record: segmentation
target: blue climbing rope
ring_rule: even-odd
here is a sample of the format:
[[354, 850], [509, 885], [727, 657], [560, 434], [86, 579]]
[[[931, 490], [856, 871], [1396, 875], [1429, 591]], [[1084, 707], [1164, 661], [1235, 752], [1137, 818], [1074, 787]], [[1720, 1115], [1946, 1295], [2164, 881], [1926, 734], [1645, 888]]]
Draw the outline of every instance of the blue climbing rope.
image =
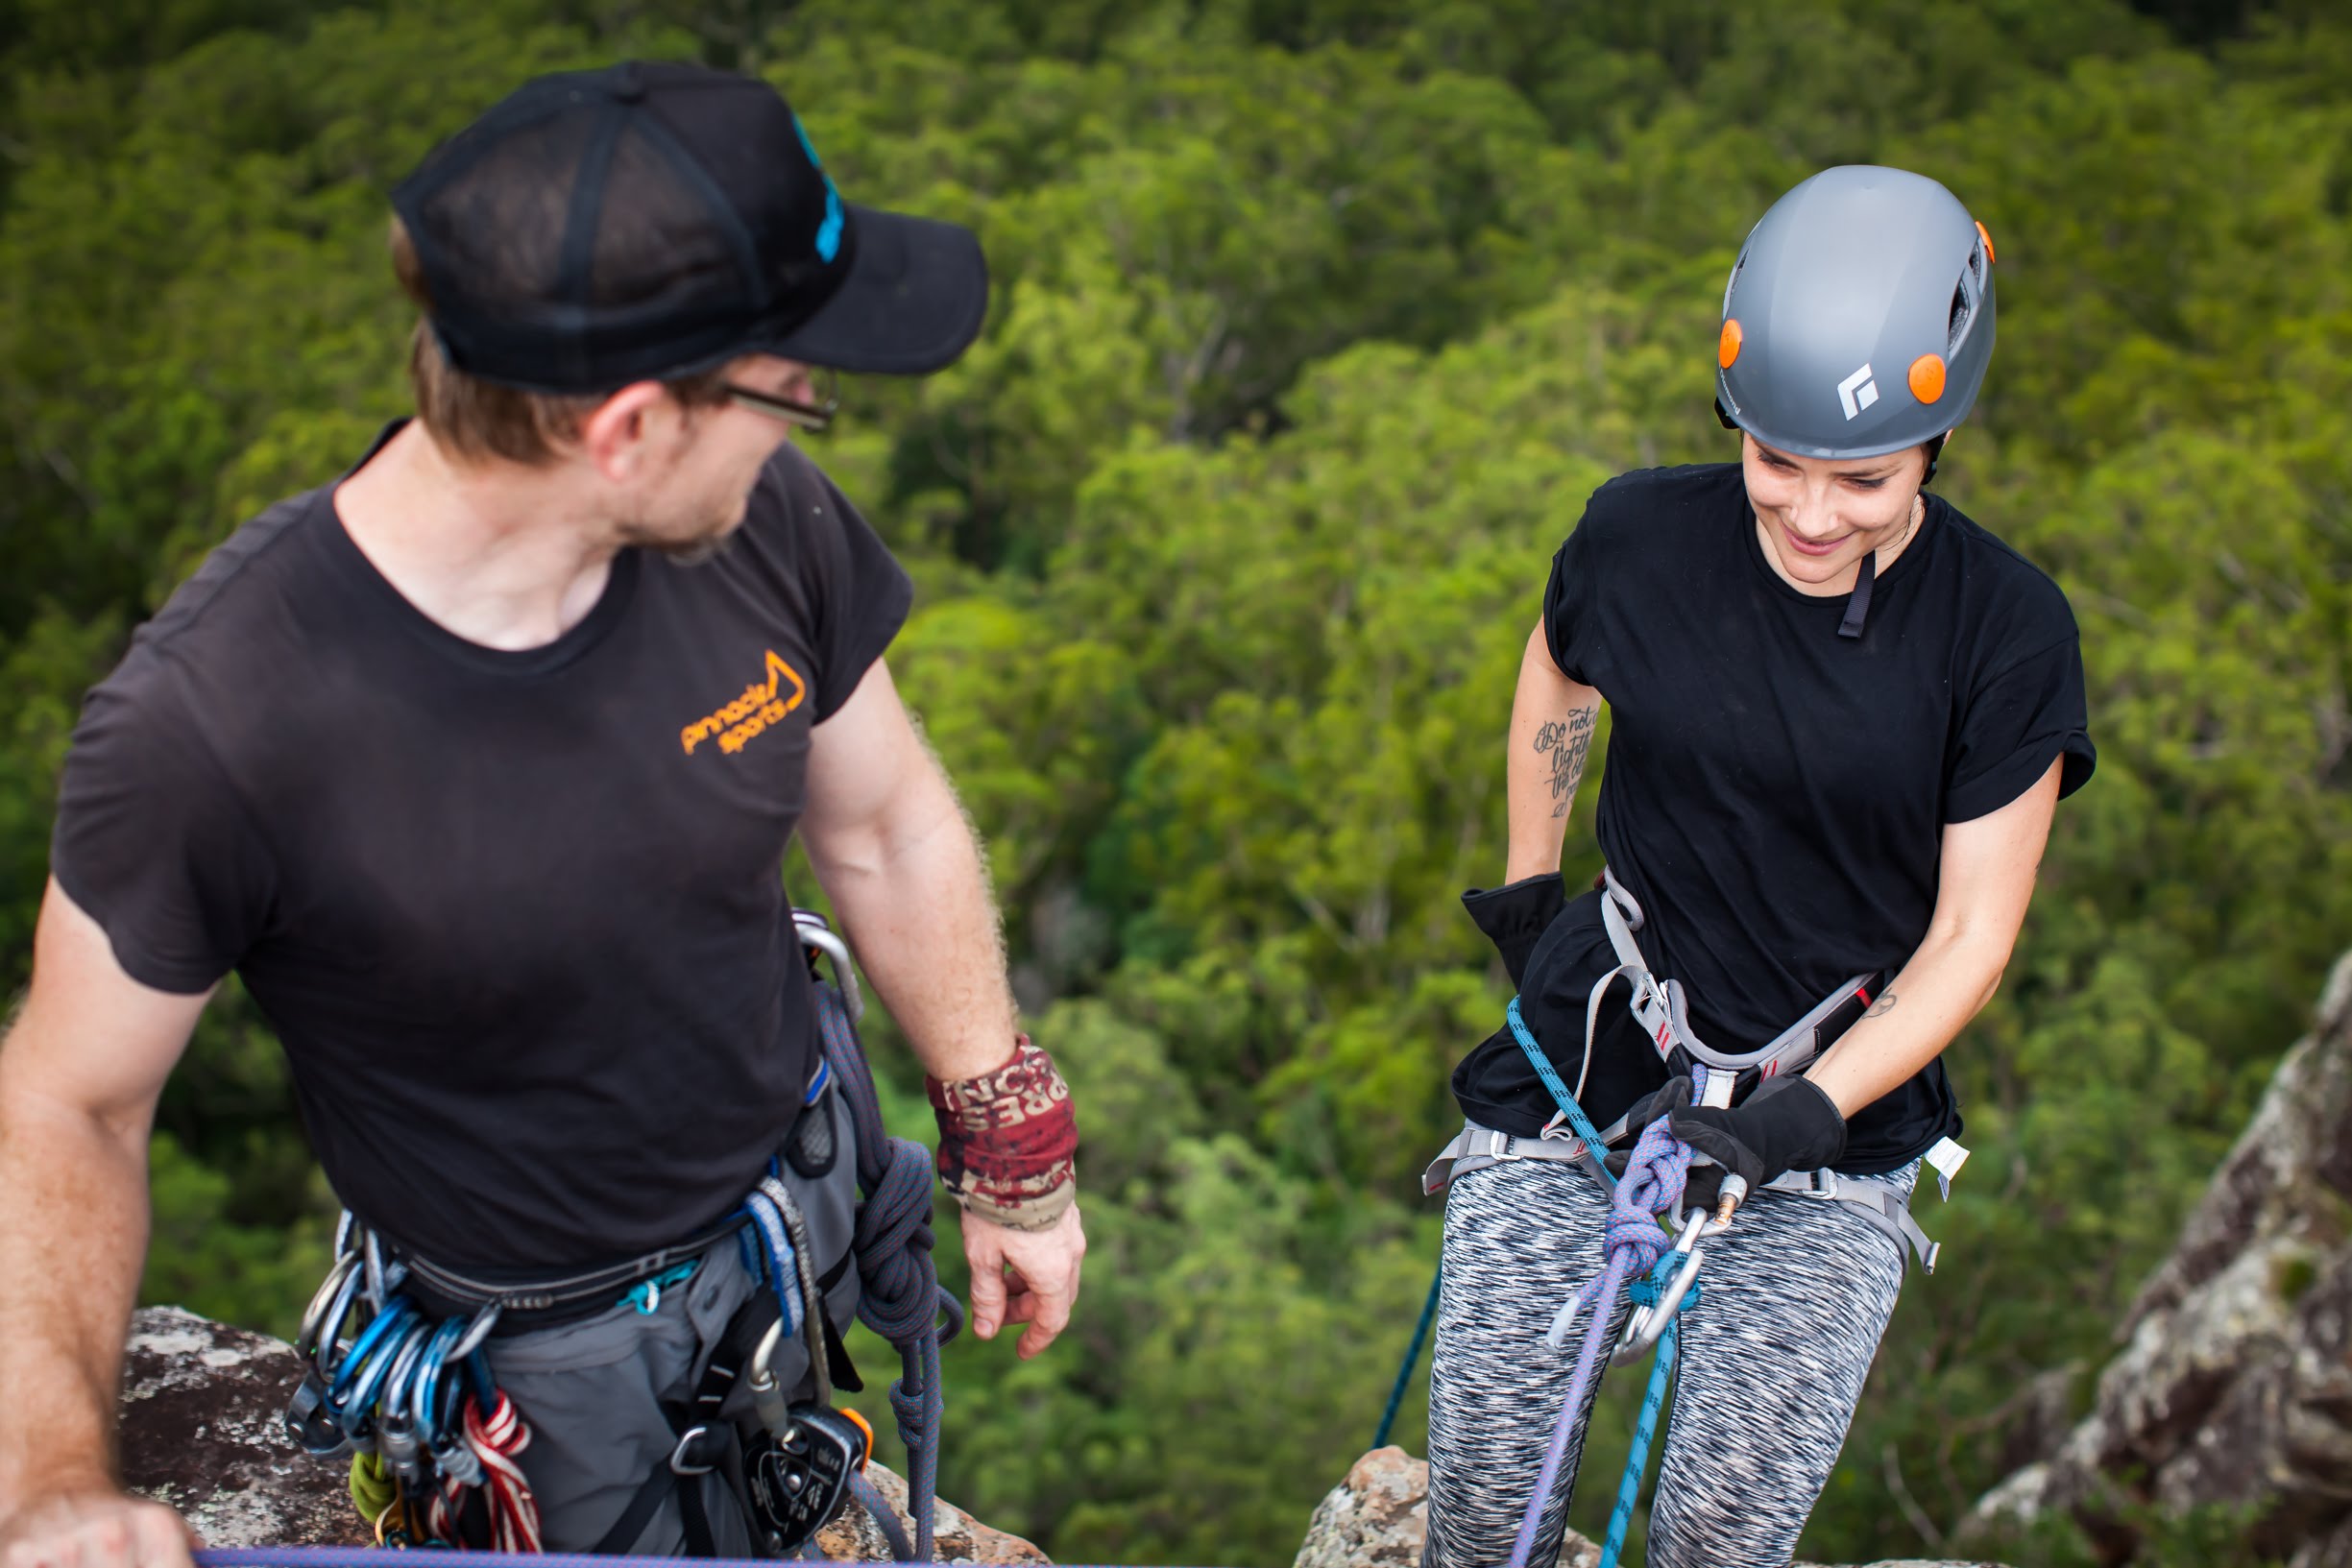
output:
[[1443, 1280], [1443, 1263], [1434, 1274], [1422, 1312], [1393, 1387], [1371, 1445], [1375, 1449], [1387, 1446], [1392, 1428], [1432, 1327], [1439, 1303]]
[[[1680, 1201], [1692, 1154], [1687, 1146], [1675, 1139], [1664, 1118], [1645, 1128], [1612, 1196], [1612, 1212], [1607, 1236], [1607, 1264], [1601, 1276], [1573, 1294], [1564, 1319], [1575, 1310], [1588, 1309], [1587, 1324], [1568, 1392], [1547, 1445], [1531, 1501], [1510, 1556], [1510, 1568], [1528, 1568], [1543, 1513], [1559, 1475], [1568, 1439], [1592, 1386], [1607, 1339], [1611, 1305], [1631, 1276], [1651, 1272], [1670, 1248], [1657, 1218]], [[1642, 1444], [1629, 1467], [1631, 1485], [1620, 1487], [1620, 1510], [1629, 1518], [1628, 1493], [1638, 1490]], [[1661, 1402], [1665, 1387], [1654, 1374], [1652, 1391]], [[1614, 1568], [1614, 1554], [1604, 1552], [1601, 1568]], [[1645, 1406], [1645, 1422], [1654, 1423], [1656, 1410]], [[1612, 1518], [1612, 1535], [1621, 1537], [1621, 1526]]]
[[[1546, 1338], [1557, 1346], [1580, 1311], [1589, 1315], [1570, 1387], [1549, 1441], [1535, 1491], [1514, 1546], [1510, 1568], [1526, 1567], [1574, 1425], [1597, 1372], [1612, 1303], [1630, 1278], [1632, 1303], [1656, 1309], [1682, 1257], [1670, 1250], [1659, 1217], [1674, 1213], [1685, 1187], [1693, 1150], [1674, 1137], [1664, 1117], [1653, 1122], [1637, 1144], [1622, 1179], [1613, 1181], [1598, 1158], [1605, 1143], [1525, 1024], [1515, 996], [1505, 1009], [1508, 1026], [1567, 1122], [1595, 1156], [1594, 1164], [1611, 1193], [1612, 1210], [1605, 1244], [1608, 1262], [1602, 1275], [1570, 1296]], [[1597, 1568], [1616, 1568], [1679, 1350], [1679, 1315], [1701, 1296], [1694, 1278], [1664, 1323]], [[1705, 1091], [1707, 1068], [1694, 1066], [1694, 1095]]]
[[[1517, 1043], [1571, 1127], [1594, 1155], [1596, 1166], [1606, 1144], [1574, 1098], [1523, 1021], [1518, 999], [1515, 996], [1506, 1008], [1506, 1021]], [[1605, 1185], [1615, 1185], [1603, 1167], [1600, 1172]]]
[[[1598, 1568], [1615, 1568], [1634, 1513], [1655, 1430], [1667, 1393], [1678, 1352], [1680, 1312], [1699, 1300], [1703, 1287], [1694, 1279], [1659, 1339], [1655, 1360], [1605, 1538]], [[1649, 1275], [1629, 1286], [1629, 1295], [1634, 1305], [1657, 1308], [1672, 1272], [1679, 1265], [1676, 1253], [1662, 1253]]]

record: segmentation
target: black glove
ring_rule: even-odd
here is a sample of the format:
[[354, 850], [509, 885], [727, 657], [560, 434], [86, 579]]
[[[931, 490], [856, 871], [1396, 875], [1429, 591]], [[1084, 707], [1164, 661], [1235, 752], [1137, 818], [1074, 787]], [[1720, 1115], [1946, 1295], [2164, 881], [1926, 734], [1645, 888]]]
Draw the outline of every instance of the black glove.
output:
[[[1634, 1146], [1642, 1130], [1661, 1116], [1671, 1116], [1688, 1108], [1693, 1088], [1692, 1081], [1687, 1075], [1675, 1077], [1658, 1091], [1637, 1102], [1627, 1115], [1627, 1129], [1618, 1146], [1605, 1156], [1604, 1164], [1612, 1174], [1622, 1179], [1631, 1160]], [[1692, 1165], [1688, 1171], [1680, 1212], [1685, 1214], [1694, 1207], [1712, 1213], [1718, 1205], [1722, 1181], [1729, 1172], [1720, 1165]]]
[[1482, 932], [1495, 945], [1515, 990], [1521, 985], [1528, 959], [1543, 932], [1565, 906], [1566, 900], [1561, 877], [1556, 872], [1540, 874], [1494, 889], [1470, 889], [1462, 896], [1463, 905]]
[[[1846, 1122], [1829, 1096], [1803, 1076], [1768, 1077], [1737, 1107], [1716, 1108], [1691, 1105], [1692, 1083], [1682, 1075], [1637, 1104], [1628, 1119], [1628, 1131], [1636, 1134], [1662, 1115], [1676, 1137], [1717, 1163], [1715, 1168], [1693, 1166], [1685, 1192], [1685, 1207], [1714, 1208], [1724, 1173], [1736, 1173], [1746, 1181], [1751, 1194], [1788, 1170], [1818, 1169], [1833, 1165], [1846, 1149]], [[1621, 1174], [1625, 1155], [1612, 1154], [1609, 1164]]]

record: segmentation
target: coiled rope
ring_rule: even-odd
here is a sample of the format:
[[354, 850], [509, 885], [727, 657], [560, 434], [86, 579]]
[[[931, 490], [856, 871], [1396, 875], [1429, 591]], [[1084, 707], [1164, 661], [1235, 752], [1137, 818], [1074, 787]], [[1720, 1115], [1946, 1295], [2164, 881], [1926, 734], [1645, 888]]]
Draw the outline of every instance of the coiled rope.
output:
[[934, 1516], [942, 1413], [939, 1348], [963, 1327], [962, 1304], [939, 1287], [932, 1253], [933, 1167], [921, 1144], [885, 1135], [871, 1074], [840, 991], [831, 984], [816, 986], [821, 1037], [830, 1069], [843, 1079], [844, 1100], [852, 1109], [859, 1160], [858, 1180], [863, 1197], [852, 1246], [862, 1288], [859, 1318], [901, 1352], [902, 1375], [890, 1385], [889, 1395], [902, 1441], [909, 1452], [909, 1507], [915, 1528], [915, 1556], [928, 1561], [934, 1555]]

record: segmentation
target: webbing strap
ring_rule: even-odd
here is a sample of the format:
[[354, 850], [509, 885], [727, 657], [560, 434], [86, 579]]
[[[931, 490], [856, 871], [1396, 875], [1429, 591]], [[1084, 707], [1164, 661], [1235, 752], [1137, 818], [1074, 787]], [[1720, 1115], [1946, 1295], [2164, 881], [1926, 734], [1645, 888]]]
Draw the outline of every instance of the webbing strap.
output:
[[1765, 1184], [1763, 1191], [1784, 1193], [1849, 1204], [1859, 1216], [1889, 1236], [1906, 1254], [1916, 1257], [1927, 1273], [1933, 1274], [1941, 1245], [1929, 1239], [1911, 1213], [1904, 1195], [1883, 1183], [1840, 1176], [1835, 1170], [1790, 1171]]
[[[1858, 999], [1865, 1004], [1883, 972], [1857, 974], [1831, 991], [1761, 1049], [1745, 1052], [1723, 1051], [1704, 1043], [1689, 1022], [1686, 995], [1677, 979], [1660, 979], [1648, 964], [1634, 935], [1648, 923], [1640, 905], [1608, 867], [1603, 870], [1603, 923], [1618, 965], [1597, 980], [1588, 995], [1585, 1059], [1589, 1064], [1603, 997], [1620, 977], [1633, 988], [1627, 1006], [1662, 1058], [1679, 1049], [1707, 1066], [1738, 1072], [1758, 1069], [1766, 1075], [1802, 1071], [1821, 1050], [1820, 1029], [1840, 1008]], [[1585, 1072], [1580, 1068], [1580, 1092]]]

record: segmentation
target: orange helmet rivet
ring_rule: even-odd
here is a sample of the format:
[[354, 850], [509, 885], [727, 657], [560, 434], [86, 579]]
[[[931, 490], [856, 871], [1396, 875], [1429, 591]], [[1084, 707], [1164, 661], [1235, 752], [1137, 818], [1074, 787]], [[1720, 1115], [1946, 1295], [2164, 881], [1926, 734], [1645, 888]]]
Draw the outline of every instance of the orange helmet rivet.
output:
[[1983, 246], [1988, 262], [1997, 262], [1994, 245], [1988, 232], [1981, 221], [1976, 221], [1976, 227]]
[[1908, 369], [1907, 381], [1909, 388], [1921, 403], [1929, 404], [1938, 400], [1944, 392], [1946, 383], [1946, 365], [1941, 356], [1930, 353], [1917, 358]]
[[1718, 363], [1720, 368], [1728, 370], [1735, 361], [1742, 346], [1743, 336], [1739, 323], [1734, 319], [1727, 318], [1722, 324], [1718, 348]]

